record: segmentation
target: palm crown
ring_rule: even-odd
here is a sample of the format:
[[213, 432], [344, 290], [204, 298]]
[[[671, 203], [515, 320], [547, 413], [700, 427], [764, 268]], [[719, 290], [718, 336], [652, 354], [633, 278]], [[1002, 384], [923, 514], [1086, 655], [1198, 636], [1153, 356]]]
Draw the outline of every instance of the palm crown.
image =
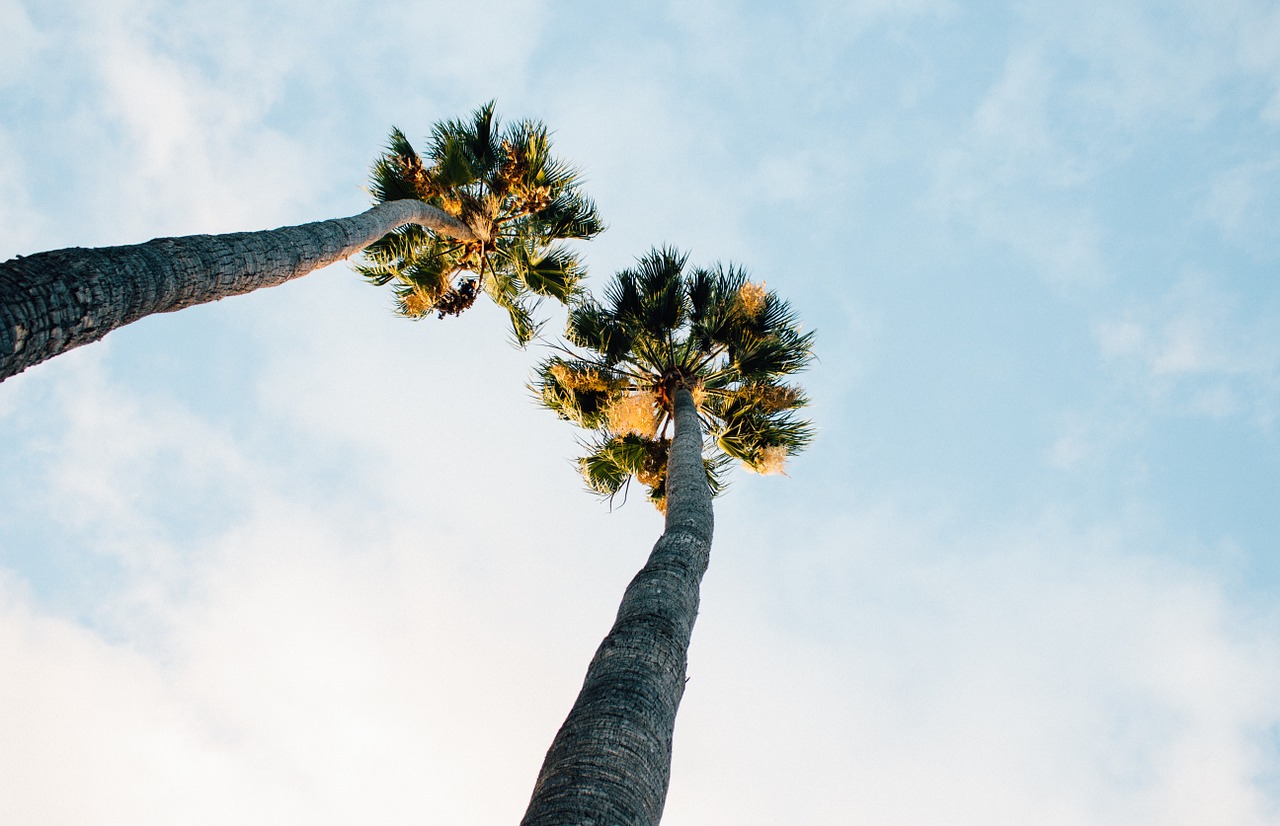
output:
[[544, 295], [566, 303], [577, 289], [583, 271], [574, 253], [561, 242], [570, 239], [589, 239], [604, 229], [592, 201], [581, 193], [578, 171], [553, 157], [547, 127], [533, 121], [520, 121], [501, 129], [491, 102], [477, 110], [470, 121], [450, 120], [435, 125], [424, 162], [401, 131], [393, 128], [386, 151], [373, 165], [370, 190], [379, 203], [412, 197], [432, 204], [467, 226], [471, 239], [447, 238], [416, 225], [403, 226], [368, 247], [358, 271], [378, 286], [396, 280], [397, 311], [410, 318], [456, 315], [471, 306], [482, 290], [509, 313], [516, 340], [523, 346], [537, 331], [533, 308]]
[[681, 386], [691, 391], [708, 438], [703, 455], [713, 493], [722, 489], [724, 472], [733, 459], [758, 473], [781, 473], [784, 461], [811, 441], [812, 426], [795, 415], [808, 401], [802, 390], [783, 381], [812, 360], [812, 333], [802, 333], [788, 304], [735, 266], [686, 269], [687, 256], [668, 248], [645, 254], [634, 267], [618, 273], [605, 289], [603, 303], [583, 295], [571, 305], [562, 352], [541, 362], [534, 387], [542, 403], [562, 417], [595, 432], [579, 465], [590, 489], [610, 498], [634, 477], [648, 488], [650, 500], [663, 509], [674, 395]]

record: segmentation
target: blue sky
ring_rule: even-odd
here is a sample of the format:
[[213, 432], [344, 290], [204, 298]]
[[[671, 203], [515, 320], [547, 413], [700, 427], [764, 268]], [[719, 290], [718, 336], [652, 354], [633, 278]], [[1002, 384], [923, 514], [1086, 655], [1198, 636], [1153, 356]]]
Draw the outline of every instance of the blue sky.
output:
[[[689, 249], [695, 262], [736, 261], [788, 297], [818, 337], [819, 362], [806, 377], [820, 436], [783, 479], [740, 475], [717, 506], [717, 532], [680, 720], [666, 824], [847, 823], [1259, 824], [1280, 822], [1280, 508], [1280, 12], [1266, 2], [950, 3], [920, 0], [770, 5], [713, 1], [611, 9], [569, 2], [300, 4], [0, 1], [0, 257], [170, 235], [264, 228], [360, 212], [367, 169], [394, 124], [413, 139], [493, 98], [504, 116], [545, 120], [561, 153], [582, 168], [610, 230], [581, 249], [597, 283], [657, 243]], [[661, 521], [638, 500], [610, 514], [574, 476], [575, 433], [532, 405], [524, 386], [536, 354], [508, 346], [500, 312], [481, 305], [460, 319], [411, 323], [392, 316], [390, 298], [339, 265], [273, 290], [143, 321], [0, 384], [0, 823], [516, 822], [542, 757], [627, 582], [657, 536]]]

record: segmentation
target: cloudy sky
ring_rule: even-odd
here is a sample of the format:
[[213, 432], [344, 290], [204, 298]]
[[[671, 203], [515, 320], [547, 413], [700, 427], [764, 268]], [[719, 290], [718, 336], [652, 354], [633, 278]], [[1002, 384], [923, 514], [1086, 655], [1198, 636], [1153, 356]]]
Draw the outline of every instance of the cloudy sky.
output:
[[[367, 207], [366, 172], [394, 124], [414, 138], [492, 98], [505, 118], [540, 118], [554, 130], [557, 150], [581, 168], [610, 230], [581, 249], [597, 284], [655, 244], [677, 244], [697, 263], [736, 261], [789, 298], [817, 336], [819, 362], [806, 376], [820, 437], [784, 478], [740, 475], [717, 506], [717, 534], [680, 718], [666, 824], [1280, 824], [1280, 11], [1268, 0], [957, 3], [922, 0], [614, 5], [533, 0], [441, 2], [0, 0], [0, 259], [52, 248], [136, 243], [155, 236], [257, 229], [353, 214]], [[392, 316], [391, 299], [340, 264], [280, 288], [143, 321], [0, 384], [0, 822], [6, 824], [513, 823], [624, 587], [657, 536], [661, 520], [638, 498], [613, 512], [581, 490], [573, 429], [533, 405], [524, 384], [537, 354], [509, 346], [501, 312], [484, 304], [459, 319], [413, 323]]]

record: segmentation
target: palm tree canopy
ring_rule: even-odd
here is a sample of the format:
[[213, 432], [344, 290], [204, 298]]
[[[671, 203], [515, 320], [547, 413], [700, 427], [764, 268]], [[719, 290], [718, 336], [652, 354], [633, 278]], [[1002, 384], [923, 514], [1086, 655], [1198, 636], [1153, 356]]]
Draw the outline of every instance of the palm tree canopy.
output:
[[473, 239], [450, 238], [416, 225], [404, 226], [368, 247], [358, 271], [377, 286], [396, 281], [397, 312], [410, 318], [455, 315], [469, 308], [482, 291], [509, 313], [516, 342], [526, 344], [538, 331], [533, 308], [543, 296], [567, 303], [584, 275], [580, 262], [564, 241], [591, 238], [604, 229], [593, 202], [582, 193], [579, 172], [553, 156], [547, 128], [536, 121], [522, 121], [501, 127], [491, 102], [478, 109], [469, 120], [448, 120], [435, 125], [424, 159], [399, 129], [392, 129], [387, 149], [373, 165], [370, 190], [378, 202], [410, 198], [428, 202], [468, 226]]
[[687, 268], [687, 255], [666, 248], [649, 251], [634, 267], [617, 273], [604, 290], [602, 302], [582, 294], [571, 305], [563, 345], [539, 365], [533, 387], [542, 403], [563, 418], [594, 432], [580, 466], [590, 490], [611, 498], [635, 476], [658, 507], [664, 507], [666, 463], [675, 389], [685, 387], [691, 391], [708, 438], [703, 455], [713, 493], [722, 490], [725, 471], [734, 459], [756, 473], [779, 473], [786, 458], [802, 450], [812, 440], [812, 425], [796, 415], [809, 401], [800, 388], [784, 381], [812, 361], [812, 332], [802, 332], [790, 305], [738, 267]]

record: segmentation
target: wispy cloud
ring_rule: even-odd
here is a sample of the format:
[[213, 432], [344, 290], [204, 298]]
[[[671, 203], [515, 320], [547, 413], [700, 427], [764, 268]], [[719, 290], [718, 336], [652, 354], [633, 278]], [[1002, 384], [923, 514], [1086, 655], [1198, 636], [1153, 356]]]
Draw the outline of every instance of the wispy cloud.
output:
[[[1052, 517], [973, 534], [953, 519], [921, 517], [919, 501], [849, 513], [799, 543], [768, 527], [777, 555], [734, 559], [747, 540], [740, 528], [724, 539], [695, 646], [684, 754], [672, 791], [688, 824], [720, 814], [739, 822], [838, 822], [860, 817], [886, 823], [982, 822], [1140, 823], [1269, 822], [1277, 802], [1254, 779], [1275, 771], [1279, 757], [1267, 738], [1280, 716], [1273, 693], [1280, 676], [1272, 664], [1280, 637], [1277, 627], [1232, 607], [1213, 578], [1170, 562], [1146, 524], [1076, 527]], [[772, 754], [771, 776], [806, 773], [809, 783], [751, 783], [761, 752]], [[747, 571], [764, 563], [774, 578], [767, 592], [760, 591]], [[729, 799], [705, 794], [717, 784], [752, 790]], [[761, 606], [729, 617], [716, 609], [728, 603]]]
[[1061, 285], [1095, 284], [1106, 272], [1100, 253], [1101, 236], [1093, 210], [1078, 197], [1081, 187], [1097, 176], [1097, 163], [1061, 139], [1051, 113], [1058, 102], [1061, 79], [1041, 48], [1022, 48], [1011, 53], [1001, 75], [974, 111], [966, 129], [952, 146], [945, 149], [936, 163], [935, 183], [927, 205], [942, 215], [972, 227], [1032, 262], [1039, 274]]
[[1137, 305], [1098, 323], [1095, 331], [1100, 352], [1111, 366], [1121, 372], [1140, 399], [1160, 411], [1184, 415], [1216, 417], [1239, 416], [1267, 430], [1280, 414], [1280, 335], [1274, 308], [1263, 304], [1246, 309], [1239, 296], [1219, 287], [1202, 275], [1188, 275], [1176, 283], [1157, 302]]

